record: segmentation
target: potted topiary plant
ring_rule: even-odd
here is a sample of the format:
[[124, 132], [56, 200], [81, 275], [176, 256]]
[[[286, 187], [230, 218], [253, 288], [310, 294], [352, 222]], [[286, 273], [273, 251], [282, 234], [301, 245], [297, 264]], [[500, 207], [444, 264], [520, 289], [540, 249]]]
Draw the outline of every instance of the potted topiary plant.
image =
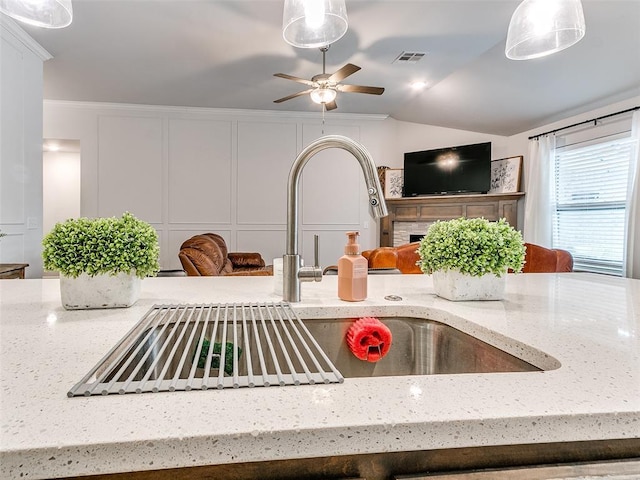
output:
[[139, 296], [141, 279], [147, 276], [154, 276], [159, 270], [159, 249], [157, 233], [151, 225], [136, 218], [128, 212], [120, 218], [80, 218], [58, 223], [43, 239], [43, 257], [45, 270], [59, 270], [62, 304], [67, 309], [79, 309], [129, 307], [135, 303]]
[[434, 288], [437, 295], [450, 300], [498, 300], [504, 297], [506, 273], [509, 268], [519, 273], [524, 265], [525, 248], [521, 233], [509, 225], [503, 218], [494, 223], [483, 218], [460, 218], [448, 221], [439, 221], [429, 227], [427, 233], [421, 241], [418, 250], [420, 258], [419, 266], [424, 273], [433, 275]]

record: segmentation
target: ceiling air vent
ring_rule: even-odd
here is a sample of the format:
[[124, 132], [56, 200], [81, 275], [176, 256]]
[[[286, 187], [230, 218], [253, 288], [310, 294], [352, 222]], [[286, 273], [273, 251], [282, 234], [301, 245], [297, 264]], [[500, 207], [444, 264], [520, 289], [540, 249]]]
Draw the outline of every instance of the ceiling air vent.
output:
[[414, 64], [421, 60], [425, 55], [426, 57], [426, 52], [411, 52], [403, 51], [392, 63]]

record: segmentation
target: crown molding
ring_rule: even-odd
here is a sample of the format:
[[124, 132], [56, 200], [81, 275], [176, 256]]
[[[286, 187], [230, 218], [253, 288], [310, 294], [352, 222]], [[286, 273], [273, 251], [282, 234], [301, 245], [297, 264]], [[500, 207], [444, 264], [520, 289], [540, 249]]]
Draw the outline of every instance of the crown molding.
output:
[[[198, 114], [217, 115], [227, 117], [255, 117], [276, 118], [280, 119], [285, 118], [289, 119], [294, 118], [308, 119], [322, 121], [321, 112], [313, 112], [258, 110], [203, 107], [189, 107], [116, 103], [98, 102], [55, 100], [44, 99], [44, 105], [84, 109], [95, 109], [119, 111], [130, 111], [166, 114]], [[331, 112], [325, 114], [325, 119], [382, 121], [390, 117], [385, 114], [360, 114]]]
[[30, 36], [12, 19], [4, 14], [0, 14], [0, 27], [4, 33], [6, 31], [10, 34], [20, 43], [27, 48], [43, 61], [53, 58], [53, 56]]

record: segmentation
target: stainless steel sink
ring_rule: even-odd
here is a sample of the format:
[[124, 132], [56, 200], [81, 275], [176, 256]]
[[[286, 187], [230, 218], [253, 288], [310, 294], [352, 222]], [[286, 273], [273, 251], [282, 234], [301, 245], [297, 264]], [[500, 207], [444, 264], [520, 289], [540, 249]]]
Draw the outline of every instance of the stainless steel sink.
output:
[[188, 305], [154, 306], [110, 352], [69, 392], [69, 396], [170, 391], [216, 388], [327, 383], [340, 383], [347, 377], [387, 376], [540, 371], [537, 367], [472, 336], [440, 322], [418, 318], [380, 318], [391, 331], [393, 340], [387, 355], [376, 363], [359, 360], [350, 352], [345, 337], [355, 319], [300, 319], [287, 303], [266, 304]]
[[394, 317], [395, 318], [379, 318], [392, 332], [393, 341], [387, 355], [375, 363], [359, 360], [350, 351], [345, 340], [346, 331], [353, 323], [354, 319], [334, 319], [305, 321], [308, 329], [343, 376], [347, 378], [354, 377], [418, 375], [505, 372], [523, 372], [540, 371], [541, 369], [487, 343], [450, 326], [436, 321], [426, 319]]

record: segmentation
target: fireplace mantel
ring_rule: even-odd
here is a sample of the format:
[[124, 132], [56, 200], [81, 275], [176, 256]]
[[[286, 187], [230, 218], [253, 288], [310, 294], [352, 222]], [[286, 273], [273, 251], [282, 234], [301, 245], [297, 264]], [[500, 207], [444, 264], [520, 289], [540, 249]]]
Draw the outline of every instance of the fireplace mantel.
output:
[[[389, 215], [381, 220], [380, 227], [380, 246], [394, 246], [394, 232], [399, 226], [396, 222], [404, 222], [414, 225], [423, 235], [428, 225], [438, 220], [448, 220], [462, 217], [473, 218], [482, 217], [494, 221], [504, 217], [513, 226], [518, 229], [517, 218], [517, 201], [525, 196], [523, 192], [503, 194], [477, 194], [437, 196], [410, 198], [386, 199]], [[395, 242], [396, 244], [409, 242], [404, 240]]]

